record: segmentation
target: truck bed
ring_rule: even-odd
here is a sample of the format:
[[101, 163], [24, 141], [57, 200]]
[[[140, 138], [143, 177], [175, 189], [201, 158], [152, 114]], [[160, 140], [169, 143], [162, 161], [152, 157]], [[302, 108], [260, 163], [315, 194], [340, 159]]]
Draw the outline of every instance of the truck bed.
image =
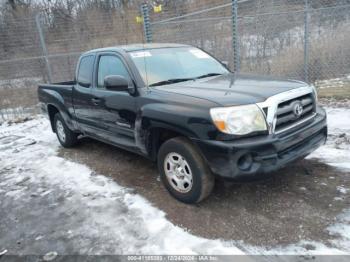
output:
[[54, 83], [46, 84], [39, 84], [39, 89], [46, 88], [50, 89], [61, 88], [72, 88], [75, 84], [77, 82], [73, 81], [67, 81], [63, 82]]
[[49, 105], [53, 105], [57, 108], [64, 114], [70, 115], [71, 118], [74, 114], [73, 101], [73, 92], [75, 81], [66, 81], [68, 82], [63, 82], [48, 84], [40, 84], [38, 87], [38, 98], [43, 112], [46, 113]]

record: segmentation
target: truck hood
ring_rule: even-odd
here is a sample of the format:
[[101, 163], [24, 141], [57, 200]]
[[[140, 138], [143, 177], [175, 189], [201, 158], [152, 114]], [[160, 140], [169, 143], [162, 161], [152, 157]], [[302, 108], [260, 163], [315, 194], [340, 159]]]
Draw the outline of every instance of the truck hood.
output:
[[274, 95], [307, 85], [306, 83], [292, 80], [286, 80], [262, 76], [258, 76], [243, 74], [232, 74], [210, 77], [203, 79], [183, 82], [175, 84], [154, 87], [154, 89], [198, 98], [208, 100], [223, 106], [237, 105], [250, 104], [262, 102]]

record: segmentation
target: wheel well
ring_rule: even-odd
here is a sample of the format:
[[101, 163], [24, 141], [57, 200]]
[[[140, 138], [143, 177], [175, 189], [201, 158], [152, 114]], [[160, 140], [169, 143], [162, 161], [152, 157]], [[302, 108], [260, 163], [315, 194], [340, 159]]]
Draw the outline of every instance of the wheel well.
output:
[[53, 124], [54, 120], [54, 115], [55, 117], [56, 113], [59, 113], [59, 111], [56, 107], [52, 105], [48, 105], [48, 113], [52, 129], [53, 132], [55, 132], [54, 123]]
[[184, 135], [178, 132], [169, 129], [161, 128], [153, 128], [150, 132], [150, 134], [148, 142], [148, 150], [150, 154], [151, 159], [155, 161], [156, 161], [159, 149], [163, 143], [170, 139], [181, 136], [184, 137]]

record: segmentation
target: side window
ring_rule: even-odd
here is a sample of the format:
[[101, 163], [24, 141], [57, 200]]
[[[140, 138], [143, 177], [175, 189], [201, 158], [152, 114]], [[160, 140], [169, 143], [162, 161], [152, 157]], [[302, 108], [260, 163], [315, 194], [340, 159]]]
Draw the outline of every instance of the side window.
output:
[[120, 75], [124, 77], [128, 80], [130, 80], [130, 77], [128, 72], [123, 63], [118, 57], [111, 55], [104, 55], [99, 58], [98, 72], [98, 76], [97, 87], [99, 88], [103, 88], [104, 86], [104, 78], [109, 75]]
[[94, 60], [94, 56], [90, 55], [90, 56], [83, 57], [80, 61], [77, 78], [78, 83], [82, 83], [86, 84], [91, 85], [92, 79], [93, 66]]

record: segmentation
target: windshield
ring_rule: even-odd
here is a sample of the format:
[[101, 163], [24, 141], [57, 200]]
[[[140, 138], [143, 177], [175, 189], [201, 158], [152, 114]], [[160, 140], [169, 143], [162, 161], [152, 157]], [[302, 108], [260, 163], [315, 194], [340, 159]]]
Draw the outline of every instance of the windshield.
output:
[[230, 73], [222, 64], [206, 53], [199, 49], [192, 47], [182, 47], [180, 48], [172, 48], [154, 49], [130, 52], [131, 57], [139, 71], [145, 83], [151, 86], [162, 85], [191, 80], [198, 78], [200, 78]]

